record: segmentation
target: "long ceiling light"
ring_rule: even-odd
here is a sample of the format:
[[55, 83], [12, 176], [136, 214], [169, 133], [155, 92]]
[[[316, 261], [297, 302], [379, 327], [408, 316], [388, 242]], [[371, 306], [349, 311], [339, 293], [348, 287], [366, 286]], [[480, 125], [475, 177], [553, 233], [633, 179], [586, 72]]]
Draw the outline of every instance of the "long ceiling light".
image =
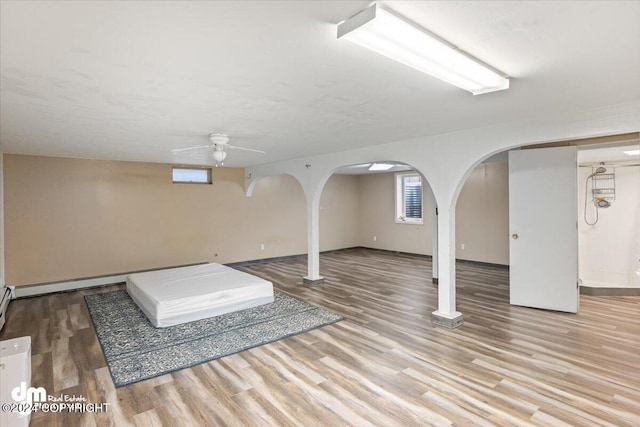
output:
[[428, 74], [477, 95], [509, 88], [509, 79], [445, 41], [376, 4], [374, 4], [338, 25], [338, 36]]

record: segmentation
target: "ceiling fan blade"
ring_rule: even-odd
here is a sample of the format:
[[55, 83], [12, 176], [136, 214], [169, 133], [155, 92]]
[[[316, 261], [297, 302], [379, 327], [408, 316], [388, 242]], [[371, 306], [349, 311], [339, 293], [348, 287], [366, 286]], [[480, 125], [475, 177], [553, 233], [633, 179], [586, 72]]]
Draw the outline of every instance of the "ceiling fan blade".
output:
[[260, 150], [253, 149], [242, 147], [235, 146], [229, 145], [225, 145], [225, 148], [235, 149], [247, 151], [254, 152], [262, 154], [266, 154], [264, 151]]
[[191, 150], [205, 148], [210, 148], [214, 146], [212, 145], [204, 145], [200, 146], [196, 146], [184, 148], [174, 149], [171, 150], [171, 152], [178, 153], [176, 152], [181, 152]]

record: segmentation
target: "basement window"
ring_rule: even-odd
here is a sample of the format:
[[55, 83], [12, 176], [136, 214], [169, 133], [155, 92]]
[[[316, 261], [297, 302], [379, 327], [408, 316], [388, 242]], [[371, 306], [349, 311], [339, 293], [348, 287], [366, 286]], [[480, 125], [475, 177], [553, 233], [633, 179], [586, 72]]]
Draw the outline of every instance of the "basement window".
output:
[[173, 167], [173, 183], [186, 183], [209, 184], [213, 183], [212, 182], [211, 168], [183, 168]]
[[417, 173], [412, 172], [408, 173], [399, 173], [395, 174], [396, 186], [395, 196], [396, 200], [396, 223], [415, 224], [423, 224], [422, 211], [422, 194], [423, 196], [421, 176]]

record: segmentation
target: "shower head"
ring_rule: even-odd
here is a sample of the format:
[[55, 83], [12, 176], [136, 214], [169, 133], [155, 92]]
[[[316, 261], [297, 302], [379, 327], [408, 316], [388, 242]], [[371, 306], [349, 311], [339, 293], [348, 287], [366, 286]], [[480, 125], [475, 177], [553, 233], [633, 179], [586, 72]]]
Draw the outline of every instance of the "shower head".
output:
[[604, 167], [600, 166], [588, 177], [592, 177], [598, 174], [601, 174], [606, 172], [608, 170]]

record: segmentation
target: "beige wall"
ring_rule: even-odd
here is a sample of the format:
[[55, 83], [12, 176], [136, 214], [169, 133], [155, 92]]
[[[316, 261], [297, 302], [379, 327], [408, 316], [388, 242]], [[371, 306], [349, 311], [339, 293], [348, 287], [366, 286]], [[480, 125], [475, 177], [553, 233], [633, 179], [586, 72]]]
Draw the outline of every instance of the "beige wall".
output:
[[[53, 158], [5, 154], [3, 159], [6, 284], [21, 285], [67, 280], [206, 261], [225, 263], [306, 253], [306, 210], [302, 189], [293, 177], [284, 175], [265, 178], [258, 182], [252, 197], [244, 197], [244, 169], [213, 168], [213, 185], [172, 184], [171, 165], [141, 163]], [[334, 175], [327, 183], [320, 202], [320, 246], [322, 251], [349, 247], [360, 246], [431, 255], [431, 207], [427, 193], [424, 198], [425, 225], [396, 224], [394, 218], [394, 174], [377, 174], [361, 176]], [[508, 170], [506, 162], [483, 164], [472, 173], [462, 191], [457, 207], [457, 258], [508, 265]]]
[[[394, 173], [379, 173], [381, 174], [360, 175], [360, 210], [361, 214], [360, 233], [360, 245], [365, 247], [421, 254], [431, 255], [431, 217], [429, 213], [433, 208], [430, 203], [426, 186], [423, 189], [423, 209], [424, 225], [395, 223], [395, 202]], [[372, 240], [375, 235], [376, 241]]]
[[[204, 261], [230, 262], [306, 253], [306, 210], [302, 188], [292, 176], [266, 177], [258, 183], [252, 197], [244, 197], [244, 169], [213, 168], [213, 185], [172, 184], [171, 165], [4, 155], [6, 279], [9, 286], [59, 281]], [[358, 245], [353, 224], [357, 224], [358, 178], [337, 176], [329, 180], [323, 199], [322, 223], [336, 225], [323, 227], [320, 235], [324, 250]]]
[[[463, 187], [456, 206], [456, 258], [461, 259], [509, 265], [509, 218], [508, 195], [508, 162], [494, 162], [479, 165], [468, 178]], [[461, 244], [465, 244], [465, 250], [461, 249]]]
[[360, 181], [358, 176], [338, 175], [333, 175], [328, 181], [322, 193], [320, 203], [320, 250], [323, 251], [358, 246], [359, 242], [360, 190]]
[[[508, 217], [508, 162], [493, 162], [479, 165], [472, 173], [464, 185], [457, 203], [456, 212], [456, 258], [461, 259], [500, 264], [509, 264]], [[365, 175], [360, 176], [360, 210], [361, 214], [360, 245], [366, 247], [431, 255], [431, 241], [432, 227], [429, 213], [432, 209], [426, 188], [423, 194], [424, 225], [395, 224], [394, 173], [383, 174]], [[377, 241], [373, 241], [373, 236], [377, 236]], [[465, 250], [460, 248], [464, 242]]]

